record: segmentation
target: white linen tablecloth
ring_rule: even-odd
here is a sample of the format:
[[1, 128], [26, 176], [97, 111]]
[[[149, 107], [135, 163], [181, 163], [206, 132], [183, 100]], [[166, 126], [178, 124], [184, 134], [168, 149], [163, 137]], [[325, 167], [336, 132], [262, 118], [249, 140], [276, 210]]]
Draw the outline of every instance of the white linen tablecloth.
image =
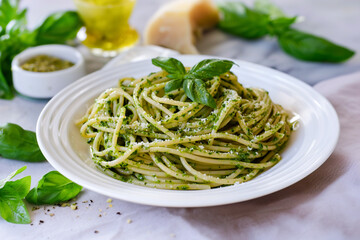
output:
[[[357, 73], [322, 82], [314, 88], [328, 98], [335, 108], [339, 116], [341, 128], [339, 141], [333, 154], [319, 169], [301, 181], [285, 189], [267, 196], [245, 202], [223, 206], [204, 208], [166, 208], [146, 206], [115, 200], [110, 203], [106, 197], [85, 189], [74, 202], [77, 202], [78, 210], [73, 210], [69, 207], [47, 206], [32, 210], [33, 206], [29, 206], [32, 221], [32, 225], [17, 225], [8, 223], [0, 218], [0, 239], [104, 239], [260, 239], [325, 239], [329, 240], [348, 239], [360, 239], [360, 139], [360, 73]], [[53, 169], [48, 163], [27, 163], [29, 168], [21, 176], [29, 175], [33, 176], [32, 187], [36, 184], [43, 174]], [[12, 170], [26, 164], [17, 161], [0, 159], [8, 164], [7, 171], [0, 170], [1, 179]]]

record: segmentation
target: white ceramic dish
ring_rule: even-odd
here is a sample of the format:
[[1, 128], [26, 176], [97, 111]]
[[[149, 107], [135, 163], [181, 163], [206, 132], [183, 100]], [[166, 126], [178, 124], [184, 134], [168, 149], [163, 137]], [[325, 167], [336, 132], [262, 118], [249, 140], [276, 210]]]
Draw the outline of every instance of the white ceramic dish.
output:
[[[69, 46], [53, 44], [51, 45], [44, 45], [27, 49], [15, 56], [12, 62], [13, 81], [15, 89], [20, 93], [26, 96], [36, 98], [51, 98], [65, 87], [84, 76], [86, 74], [84, 60], [79, 51]], [[47, 55], [56, 57], [75, 63], [72, 67], [62, 70], [50, 72], [33, 72], [22, 69], [21, 66], [24, 62], [38, 55]]]
[[[220, 205], [244, 201], [269, 194], [289, 186], [307, 176], [319, 167], [330, 155], [334, 149], [339, 135], [339, 124], [336, 112], [328, 101], [308, 85], [286, 74], [251, 63], [235, 60], [240, 67], [233, 67], [232, 71], [238, 76], [240, 82], [247, 86], [261, 87], [269, 91], [270, 95], [274, 101], [281, 104], [287, 109], [298, 114], [300, 121], [299, 129], [294, 132], [286, 149], [282, 154], [283, 158], [277, 165], [248, 182], [237, 185], [208, 190], [188, 191], [166, 190], [148, 188], [118, 181], [106, 175], [95, 167], [90, 157], [89, 146], [79, 133], [79, 129], [73, 122], [82, 116], [88, 107], [101, 92], [108, 88], [116, 86], [118, 78], [129, 76], [139, 77], [158, 70], [149, 60], [137, 62], [121, 65], [111, 70], [97, 72], [87, 76], [64, 89], [49, 102], [42, 112], [38, 120], [36, 132], [39, 145], [44, 155], [53, 166], [68, 178], [89, 189], [111, 197], [142, 204], [172, 207], [198, 207]], [[177, 58], [187, 66], [191, 66], [208, 56], [193, 56], [178, 56]]]
[[102, 70], [106, 70], [113, 69], [118, 66], [122, 64], [130, 62], [134, 62], [143, 60], [156, 57], [158, 56], [167, 57], [179, 55], [180, 53], [174, 50], [157, 46], [151, 45], [147, 45], [145, 46], [136, 46], [122, 52], [107, 63], [102, 69]]

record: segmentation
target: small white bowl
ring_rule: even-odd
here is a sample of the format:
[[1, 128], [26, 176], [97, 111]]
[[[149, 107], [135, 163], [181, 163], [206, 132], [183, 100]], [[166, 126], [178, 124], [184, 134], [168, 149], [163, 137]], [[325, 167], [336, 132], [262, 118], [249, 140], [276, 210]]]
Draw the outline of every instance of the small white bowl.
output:
[[[80, 52], [74, 48], [69, 46], [52, 44], [54, 45], [44, 45], [27, 49], [15, 56], [12, 62], [13, 84], [16, 91], [25, 96], [36, 98], [51, 98], [61, 90], [68, 85], [84, 76], [86, 73], [85, 68], [84, 59]], [[33, 72], [22, 69], [21, 65], [29, 59], [39, 55], [46, 55], [55, 57], [72, 62], [74, 65], [66, 69], [50, 72]]]

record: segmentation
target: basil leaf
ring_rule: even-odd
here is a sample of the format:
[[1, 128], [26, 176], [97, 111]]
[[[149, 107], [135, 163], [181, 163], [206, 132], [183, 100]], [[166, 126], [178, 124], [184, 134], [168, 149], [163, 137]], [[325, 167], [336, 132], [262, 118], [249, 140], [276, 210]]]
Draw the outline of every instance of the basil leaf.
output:
[[250, 39], [256, 39], [265, 36], [268, 32], [267, 26], [269, 19], [268, 15], [258, 11], [252, 10], [243, 4], [239, 2], [225, 2], [218, 6], [220, 13], [220, 19], [218, 27], [225, 32], [245, 38]]
[[66, 12], [61, 12], [55, 13], [46, 18], [42, 25], [35, 30], [37, 32], [36, 39], [36, 44], [40, 45], [41, 44], [51, 44], [56, 43], [60, 44], [64, 43], [68, 40], [74, 39], [76, 36], [79, 29], [83, 26], [83, 22], [77, 12], [73, 11], [68, 11]]
[[23, 224], [30, 223], [31, 221], [27, 208], [23, 200], [29, 191], [31, 182], [31, 177], [29, 176], [23, 178], [15, 181], [8, 181], [12, 178], [26, 169], [26, 165], [24, 167], [12, 173], [6, 178], [0, 181], [0, 214], [3, 219], [9, 222], [14, 223], [18, 223]]
[[15, 36], [26, 30], [26, 22], [27, 24], [26, 17], [27, 9], [25, 9], [19, 13], [16, 17], [9, 22], [8, 23], [6, 27], [6, 33], [10, 35], [11, 36], [15, 35]]
[[25, 44], [21, 44], [19, 38], [22, 36], [18, 36], [25, 27], [26, 21], [25, 14], [26, 16], [26, 10], [24, 10], [19, 12], [18, 6], [20, 1], [16, 0], [2, 0], [0, 3], [0, 98], [7, 99], [11, 99], [14, 97], [12, 85], [11, 68], [11, 62], [13, 57], [25, 48]]
[[255, 0], [254, 5], [254, 10], [261, 12], [268, 15], [271, 18], [269, 19], [286, 18], [289, 17], [279, 8], [273, 4], [268, 0]]
[[224, 73], [228, 72], [235, 63], [231, 61], [227, 60], [213, 59], [205, 59], [200, 62], [191, 68], [191, 69], [188, 74], [185, 78], [194, 78], [205, 79], [209, 79], [215, 76], [218, 76]]
[[16, 18], [18, 14], [18, 10], [19, 0], [12, 1], [10, 0], [3, 0], [1, 1], [0, 2], [0, 25], [3, 30], [6, 29], [7, 24], [12, 20]]
[[26, 197], [26, 200], [31, 203], [39, 205], [44, 204], [55, 204], [65, 202], [73, 198], [79, 194], [82, 189], [82, 187], [68, 179], [56, 171], [51, 171], [43, 176], [43, 178], [39, 181], [38, 186], [30, 191]]
[[197, 102], [203, 104], [212, 108], [216, 108], [216, 103], [214, 99], [211, 94], [207, 91], [205, 83], [200, 79], [196, 79], [194, 80], [195, 84], [195, 89], [194, 87], [195, 93], [195, 102]]
[[165, 85], [165, 93], [167, 93], [177, 89], [181, 88], [182, 84], [183, 84], [183, 80], [179, 79], [175, 79], [170, 81]]
[[[31, 219], [26, 206], [22, 199], [17, 198], [13, 198], [15, 197], [13, 196], [9, 199], [5, 197], [0, 197], [0, 214], [2, 218], [8, 222], [19, 224], [27, 224], [31, 223]], [[0, 194], [5, 194], [6, 192], [0, 190]]]
[[36, 137], [35, 133], [31, 131], [26, 130], [15, 124], [9, 123], [4, 126], [0, 127], [0, 156], [5, 157], [3, 158], [13, 159], [31, 162], [37, 162], [46, 160], [39, 148]]
[[162, 57], [152, 58], [152, 64], [159, 67], [163, 70], [171, 74], [177, 74], [177, 76], [183, 76], [186, 72], [185, 68], [182, 63], [178, 60], [174, 58]]
[[4, 179], [0, 180], [0, 189], [2, 189], [7, 182], [14, 177], [24, 171], [27, 167], [25, 166], [15, 171], [10, 174]]
[[216, 107], [216, 103], [214, 99], [211, 94], [207, 91], [205, 83], [200, 79], [185, 79], [183, 85], [184, 90], [186, 95], [194, 102], [195, 102], [214, 108]]
[[[11, 88], [7, 82], [1, 70], [1, 64], [0, 66], [0, 98], [8, 99], [12, 99], [14, 96], [13, 92]], [[0, 57], [1, 59], [1, 54]]]
[[352, 57], [355, 52], [342, 46], [337, 45], [323, 38], [319, 37], [293, 29], [289, 29], [278, 36], [278, 40], [280, 45], [285, 52], [294, 57], [299, 59], [308, 61], [325, 62], [341, 62], [346, 60]]
[[269, 21], [268, 25], [268, 29], [269, 35], [274, 36], [280, 35], [283, 32], [287, 31], [290, 27], [290, 26], [296, 22], [297, 18], [297, 17], [288, 18], [286, 17], [280, 17], [282, 18], [277, 18], [270, 21]]
[[184, 91], [188, 98], [190, 98], [194, 103], [195, 101], [195, 93], [194, 84], [195, 86], [193, 79], [185, 79], [183, 82], [183, 87]]

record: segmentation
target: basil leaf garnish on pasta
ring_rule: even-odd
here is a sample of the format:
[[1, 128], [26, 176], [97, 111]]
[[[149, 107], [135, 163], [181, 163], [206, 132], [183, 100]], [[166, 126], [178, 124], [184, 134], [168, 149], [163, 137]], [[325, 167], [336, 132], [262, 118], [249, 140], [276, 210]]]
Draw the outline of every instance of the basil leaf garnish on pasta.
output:
[[200, 103], [215, 109], [216, 103], [214, 99], [208, 91], [207, 91], [205, 83], [202, 80], [198, 79], [185, 79], [183, 86], [185, 92], [188, 97], [194, 102]]
[[177, 89], [181, 88], [182, 84], [183, 84], [183, 80], [181, 79], [175, 79], [170, 81], [165, 85], [165, 89], [164, 89], [166, 93], [170, 92]]
[[167, 75], [168, 79], [174, 79], [170, 81], [165, 85], [165, 92], [168, 93], [174, 90], [178, 89], [182, 86], [188, 98], [195, 102], [203, 104], [212, 108], [216, 107], [215, 101], [212, 96], [208, 91], [204, 82], [204, 80], [208, 80], [212, 78], [228, 72], [235, 63], [231, 61], [227, 60], [215, 59], [206, 59], [201, 61], [195, 65], [187, 73], [184, 66], [179, 60], [172, 58], [160, 57], [152, 59], [152, 63], [170, 74]]
[[161, 68], [171, 74], [173, 74], [171, 78], [175, 78], [174, 76], [180, 77], [186, 73], [185, 67], [183, 65], [180, 61], [174, 58], [160, 57], [159, 57], [152, 59], [152, 64]]
[[227, 60], [215, 59], [205, 59], [200, 62], [191, 68], [189, 72], [185, 78], [209, 79], [216, 76], [219, 76], [224, 73], [228, 72], [235, 63], [231, 61]]

